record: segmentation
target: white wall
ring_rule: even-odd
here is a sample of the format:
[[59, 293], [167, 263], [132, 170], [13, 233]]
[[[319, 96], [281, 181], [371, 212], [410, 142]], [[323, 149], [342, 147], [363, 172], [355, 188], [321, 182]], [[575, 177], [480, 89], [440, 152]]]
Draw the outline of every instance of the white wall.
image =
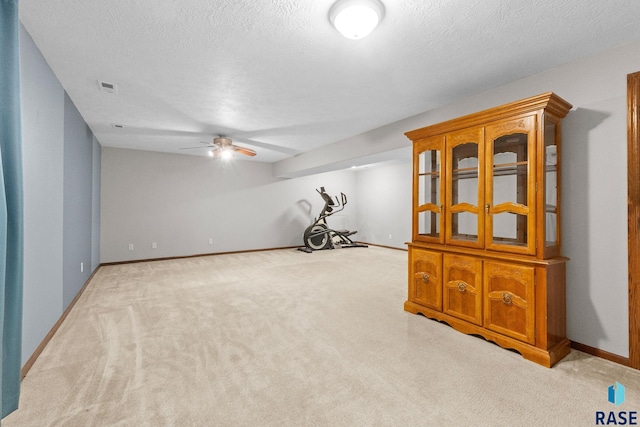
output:
[[406, 242], [411, 241], [412, 168], [411, 161], [402, 163], [365, 169], [357, 172], [357, 196], [359, 217], [357, 225], [358, 231], [358, 239], [370, 243], [399, 248], [406, 249]]
[[[314, 189], [324, 186], [329, 193], [337, 194], [341, 191], [352, 197], [355, 192], [355, 173], [350, 171], [316, 175], [293, 180], [274, 179], [271, 164], [240, 160], [225, 165], [218, 160], [207, 157], [139, 151], [104, 147], [102, 154], [102, 218], [101, 259], [102, 263], [156, 258], [302, 245], [302, 233], [322, 208], [324, 202]], [[349, 228], [357, 216], [356, 202], [348, 204], [345, 210], [328, 219], [335, 228]], [[134, 250], [128, 250], [129, 244], [134, 244]], [[211, 237], [213, 245], [207, 244]], [[151, 248], [155, 241], [157, 248]]]

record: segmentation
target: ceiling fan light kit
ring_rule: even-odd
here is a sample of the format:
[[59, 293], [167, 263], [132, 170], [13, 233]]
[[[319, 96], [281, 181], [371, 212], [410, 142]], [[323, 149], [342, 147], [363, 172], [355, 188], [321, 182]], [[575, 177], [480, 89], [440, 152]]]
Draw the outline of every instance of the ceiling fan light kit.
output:
[[360, 39], [366, 36], [375, 29], [382, 19], [384, 15], [384, 6], [380, 0], [338, 0], [331, 8], [329, 12], [329, 19], [332, 25], [345, 37], [351, 39]]
[[233, 150], [227, 147], [223, 148], [222, 148], [220, 152], [220, 156], [222, 160], [229, 160], [233, 158]]
[[244, 155], [252, 157], [256, 155], [255, 151], [251, 149], [235, 145], [230, 138], [219, 136], [220, 137], [215, 137], [211, 143], [207, 143], [203, 142], [203, 144], [208, 144], [198, 147], [184, 147], [180, 150], [188, 150], [193, 149], [208, 148], [207, 155], [211, 157], [219, 157], [224, 160], [228, 160], [234, 157], [234, 153], [237, 152]]

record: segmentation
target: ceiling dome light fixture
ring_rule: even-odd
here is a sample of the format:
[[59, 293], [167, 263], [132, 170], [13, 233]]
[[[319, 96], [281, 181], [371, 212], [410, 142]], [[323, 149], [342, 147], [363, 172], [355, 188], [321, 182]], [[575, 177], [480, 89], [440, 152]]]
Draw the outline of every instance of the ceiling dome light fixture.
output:
[[384, 6], [380, 0], [338, 0], [331, 8], [329, 12], [329, 19], [333, 26], [344, 36], [350, 39], [359, 39], [365, 37], [377, 26], [384, 16]]

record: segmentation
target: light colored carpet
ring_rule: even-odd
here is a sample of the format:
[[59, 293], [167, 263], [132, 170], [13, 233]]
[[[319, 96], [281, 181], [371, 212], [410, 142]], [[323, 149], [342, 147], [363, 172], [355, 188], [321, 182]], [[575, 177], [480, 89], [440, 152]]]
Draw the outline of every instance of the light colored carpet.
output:
[[[3, 420], [3, 426], [397, 426], [595, 426], [595, 411], [640, 411], [640, 372], [575, 351], [553, 369], [546, 369], [481, 339], [458, 333], [446, 325], [402, 311], [406, 296], [407, 252], [375, 247], [316, 252], [309, 255], [292, 249], [102, 267], [24, 380], [20, 409]], [[626, 386], [626, 402], [617, 408], [607, 401], [607, 387], [617, 381]]]

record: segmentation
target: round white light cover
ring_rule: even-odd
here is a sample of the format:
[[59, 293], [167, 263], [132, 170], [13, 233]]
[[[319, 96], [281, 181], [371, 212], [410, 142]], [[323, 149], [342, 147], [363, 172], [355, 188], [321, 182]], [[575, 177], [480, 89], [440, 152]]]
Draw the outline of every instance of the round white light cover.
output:
[[359, 39], [366, 36], [376, 27], [383, 17], [384, 8], [381, 2], [377, 0], [338, 0], [332, 7], [330, 11], [330, 21], [339, 32], [349, 39]]

